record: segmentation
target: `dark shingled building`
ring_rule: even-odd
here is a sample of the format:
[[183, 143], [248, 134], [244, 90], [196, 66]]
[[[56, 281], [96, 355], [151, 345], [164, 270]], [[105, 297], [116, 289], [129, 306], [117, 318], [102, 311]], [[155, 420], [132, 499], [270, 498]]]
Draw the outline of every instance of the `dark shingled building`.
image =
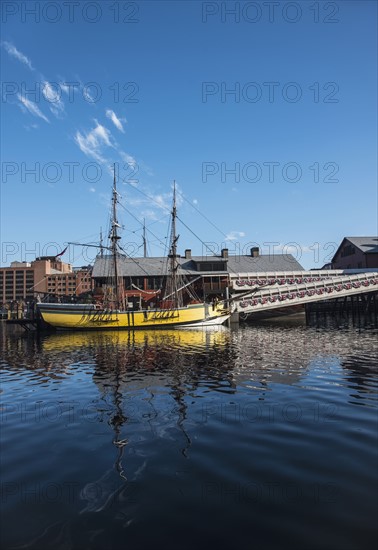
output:
[[[250, 273], [281, 272], [303, 271], [303, 267], [290, 254], [260, 255], [258, 248], [253, 248], [250, 255], [229, 255], [227, 249], [221, 250], [221, 255], [203, 256], [192, 256], [190, 250], [186, 250], [184, 256], [179, 256], [180, 273], [189, 281], [193, 281], [197, 293], [203, 297], [210, 295], [223, 294], [224, 290], [228, 285], [229, 274]], [[164, 257], [131, 258], [124, 256], [118, 256], [118, 273], [123, 278], [125, 291], [129, 296], [142, 292], [144, 300], [148, 300], [148, 292], [161, 288], [168, 266], [168, 259]], [[96, 289], [106, 284], [107, 278], [113, 274], [113, 261], [110, 255], [96, 258], [92, 273]]]
[[373, 237], [345, 237], [338, 248], [332, 260], [332, 269], [353, 269], [378, 268], [378, 236]]

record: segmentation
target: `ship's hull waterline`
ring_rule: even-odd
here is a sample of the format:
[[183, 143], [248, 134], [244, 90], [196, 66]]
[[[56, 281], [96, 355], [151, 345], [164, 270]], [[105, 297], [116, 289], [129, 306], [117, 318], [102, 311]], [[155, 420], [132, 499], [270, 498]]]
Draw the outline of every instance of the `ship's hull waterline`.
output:
[[220, 305], [215, 306], [206, 304], [192, 304], [182, 308], [172, 309], [144, 310], [114, 311], [102, 309], [97, 309], [92, 305], [40, 303], [38, 308], [44, 322], [58, 330], [98, 330], [115, 329], [124, 330], [177, 328], [190, 328], [195, 327], [221, 325], [230, 317], [229, 311]]

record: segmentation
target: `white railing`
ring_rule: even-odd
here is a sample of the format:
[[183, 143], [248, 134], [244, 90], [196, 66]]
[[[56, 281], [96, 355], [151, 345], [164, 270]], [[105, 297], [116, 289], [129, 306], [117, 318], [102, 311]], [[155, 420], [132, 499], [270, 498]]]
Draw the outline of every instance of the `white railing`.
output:
[[[261, 284], [261, 277], [253, 286], [249, 291], [249, 285], [243, 286], [246, 291], [240, 295], [232, 294], [232, 300], [235, 305], [235, 311], [247, 313], [253, 311], [264, 309], [274, 309], [299, 304], [370, 292], [378, 291], [378, 272], [376, 273], [363, 273], [356, 275], [349, 275], [327, 276], [322, 278], [315, 275], [311, 277], [286, 277], [266, 278], [265, 282]], [[238, 291], [243, 290], [239, 284]], [[244, 279], [236, 279], [240, 281]]]

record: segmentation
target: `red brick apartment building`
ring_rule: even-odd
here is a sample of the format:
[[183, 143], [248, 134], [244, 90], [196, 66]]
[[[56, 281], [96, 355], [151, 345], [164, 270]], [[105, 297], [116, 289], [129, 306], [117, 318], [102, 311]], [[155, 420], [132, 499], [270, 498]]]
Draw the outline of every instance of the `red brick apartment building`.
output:
[[59, 261], [55, 256], [42, 256], [31, 262], [12, 262], [10, 267], [4, 267], [0, 268], [0, 300], [2, 304], [9, 303], [13, 301], [28, 301], [34, 299], [38, 294], [42, 295], [49, 294], [57, 296], [77, 296], [88, 291], [92, 290], [91, 267], [74, 268], [69, 264]]

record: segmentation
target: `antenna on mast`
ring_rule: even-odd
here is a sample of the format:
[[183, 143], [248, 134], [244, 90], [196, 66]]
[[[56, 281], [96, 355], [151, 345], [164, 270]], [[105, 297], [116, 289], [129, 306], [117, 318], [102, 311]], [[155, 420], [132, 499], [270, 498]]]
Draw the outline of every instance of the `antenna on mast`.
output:
[[100, 257], [102, 258], [104, 254], [103, 239], [102, 227], [100, 227]]
[[143, 226], [143, 244], [144, 258], [148, 257], [147, 256], [147, 247], [146, 234], [146, 230], [145, 219], [144, 217]]

